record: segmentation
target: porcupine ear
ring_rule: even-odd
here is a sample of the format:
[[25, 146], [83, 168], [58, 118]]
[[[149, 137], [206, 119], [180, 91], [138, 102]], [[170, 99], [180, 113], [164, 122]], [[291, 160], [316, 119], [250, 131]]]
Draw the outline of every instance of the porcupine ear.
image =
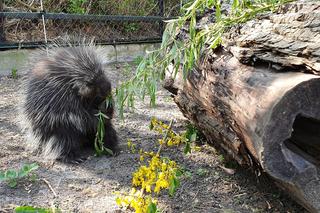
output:
[[76, 81], [75, 86], [78, 91], [79, 96], [86, 98], [87, 98], [93, 95], [94, 91], [94, 87], [93, 87], [88, 84], [82, 83], [84, 82], [77, 82]]

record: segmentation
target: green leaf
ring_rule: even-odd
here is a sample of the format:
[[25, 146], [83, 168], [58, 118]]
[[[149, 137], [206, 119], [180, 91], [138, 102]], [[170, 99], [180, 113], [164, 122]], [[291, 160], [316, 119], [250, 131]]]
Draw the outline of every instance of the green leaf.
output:
[[105, 134], [104, 118], [102, 115], [102, 114], [104, 114], [100, 112], [99, 123], [99, 130], [100, 142], [102, 142]]
[[161, 48], [164, 48], [164, 44], [166, 44], [167, 43], [170, 36], [169, 31], [168, 33], [169, 26], [167, 26], [168, 28], [163, 32]]
[[180, 177], [184, 174], [183, 173], [180, 169], [176, 169], [175, 171], [175, 175], [176, 177]]
[[240, 6], [239, 1], [240, 0], [233, 0], [232, 5], [231, 9], [232, 7], [232, 12], [236, 12], [237, 9], [239, 9], [239, 4]]
[[101, 157], [102, 152], [99, 147], [98, 142], [98, 138], [96, 137], [94, 145], [95, 151], [95, 155], [99, 157], [100, 155]]
[[110, 119], [108, 116], [101, 112], [100, 113], [102, 114], [98, 114], [101, 116], [106, 119]]
[[35, 174], [31, 174], [30, 179], [32, 182], [35, 182], [37, 177], [37, 175]]
[[148, 206], [147, 209], [147, 213], [156, 213], [157, 211], [157, 207], [155, 203], [151, 202]]
[[18, 176], [19, 178], [27, 176], [31, 171], [37, 169], [38, 167], [38, 165], [36, 164], [25, 164], [18, 172]]
[[217, 45], [220, 45], [222, 41], [222, 38], [220, 37], [216, 37], [210, 45], [210, 48], [215, 49], [217, 47], [219, 46]]
[[170, 182], [169, 191], [169, 195], [172, 196], [173, 196], [176, 190], [179, 186], [180, 185], [180, 181], [175, 177], [171, 178]]
[[154, 129], [154, 126], [152, 122], [150, 122], [149, 129], [152, 130]]
[[191, 136], [189, 140], [191, 141], [189, 142], [193, 142], [196, 141], [197, 136], [197, 132], [194, 132]]
[[29, 165], [29, 170], [31, 171], [35, 170], [39, 168], [39, 165], [37, 163], [33, 163]]
[[216, 6], [216, 22], [217, 22], [221, 21], [221, 6], [222, 5], [218, 4]]
[[104, 147], [105, 154], [112, 155], [114, 155], [114, 153], [111, 149]]
[[54, 210], [47, 208], [41, 208], [29, 206], [20, 206], [15, 208], [15, 213], [55, 213], [62, 212], [58, 209], [52, 209]]
[[195, 26], [196, 28], [196, 18], [194, 15], [191, 19], [189, 28], [190, 38], [192, 40], [194, 39], [196, 35], [196, 31]]
[[186, 142], [186, 144], [184, 148], [184, 154], [192, 153], [191, 152], [191, 147], [190, 142]]
[[7, 170], [5, 173], [6, 178], [9, 179], [13, 179], [18, 177], [18, 173], [16, 171], [12, 170]]
[[12, 188], [16, 187], [17, 186], [17, 182], [16, 179], [10, 179], [8, 183], [8, 185]]

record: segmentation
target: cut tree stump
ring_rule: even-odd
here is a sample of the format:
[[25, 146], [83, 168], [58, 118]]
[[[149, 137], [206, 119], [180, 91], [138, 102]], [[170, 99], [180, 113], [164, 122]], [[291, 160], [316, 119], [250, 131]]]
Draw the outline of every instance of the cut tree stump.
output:
[[193, 122], [203, 133], [210, 142], [221, 147], [242, 165], [249, 165], [258, 164], [287, 192], [295, 198], [311, 212], [320, 212], [320, 79], [318, 75], [320, 71], [320, 2], [308, 2], [304, 1], [288, 4], [279, 9], [278, 13], [262, 16], [241, 26], [231, 29], [224, 39], [224, 45], [213, 52], [209, 52], [204, 55], [198, 65], [189, 75], [185, 82], [179, 75], [175, 80], [168, 78], [165, 82], [164, 87], [173, 93], [175, 101], [185, 116]]

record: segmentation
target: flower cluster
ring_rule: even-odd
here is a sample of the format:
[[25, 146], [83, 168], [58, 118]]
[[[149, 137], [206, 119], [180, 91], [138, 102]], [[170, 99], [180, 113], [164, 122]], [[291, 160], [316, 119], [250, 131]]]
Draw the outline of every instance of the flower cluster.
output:
[[121, 206], [127, 208], [132, 208], [137, 213], [156, 212], [156, 203], [158, 202], [149, 195], [145, 195], [142, 190], [137, 190], [134, 188], [132, 188], [129, 194], [122, 196], [118, 193], [119, 196], [116, 198], [116, 202], [118, 206]]
[[[155, 212], [156, 206], [157, 201], [150, 196], [153, 192], [157, 194], [163, 189], [169, 189], [170, 194], [172, 194], [178, 186], [179, 182], [177, 178], [178, 170], [176, 162], [172, 161], [167, 158], [161, 158], [159, 155], [152, 152], [145, 152], [140, 150], [140, 157], [149, 157], [146, 164], [141, 166], [133, 173], [132, 184], [136, 188], [132, 188], [131, 192], [124, 196], [118, 196], [116, 200], [117, 205], [121, 207], [129, 208], [134, 209], [135, 213]], [[140, 190], [136, 190], [139, 186]], [[145, 160], [140, 158], [143, 162]]]
[[[169, 146], [178, 145], [184, 140], [183, 137], [175, 133], [171, 130], [172, 120], [169, 126], [153, 118], [149, 127], [163, 135], [163, 138], [159, 140], [160, 145], [157, 153], [145, 151], [141, 149], [139, 151], [141, 166], [133, 173], [132, 184], [133, 188], [130, 193], [118, 196], [116, 200], [117, 205], [124, 208], [128, 208], [133, 210], [137, 213], [154, 213], [157, 211], [156, 200], [152, 198], [152, 195], [159, 194], [162, 189], [169, 189], [169, 194], [172, 195], [180, 184], [179, 179], [181, 173], [176, 163], [170, 159], [160, 156], [162, 146], [165, 145]], [[129, 139], [127, 143], [129, 149], [132, 153], [136, 153], [136, 145]]]
[[155, 131], [161, 134], [166, 134], [166, 135], [165, 139], [159, 139], [158, 141], [160, 145], [162, 145], [164, 144], [168, 146], [177, 146], [181, 144], [182, 143], [186, 142], [186, 137], [185, 139], [184, 134], [180, 135], [174, 132], [169, 125], [165, 124], [161, 121], [159, 121], [155, 118], [153, 117], [150, 124], [150, 129]]
[[132, 184], [135, 186], [140, 187], [147, 192], [150, 193], [152, 192], [159, 193], [161, 189], [164, 189], [169, 188], [171, 182], [176, 178], [175, 174], [177, 170], [177, 166], [175, 162], [170, 160], [166, 158], [165, 159], [161, 159], [159, 155], [154, 155], [148, 162], [148, 166], [144, 165], [139, 168], [133, 175]]

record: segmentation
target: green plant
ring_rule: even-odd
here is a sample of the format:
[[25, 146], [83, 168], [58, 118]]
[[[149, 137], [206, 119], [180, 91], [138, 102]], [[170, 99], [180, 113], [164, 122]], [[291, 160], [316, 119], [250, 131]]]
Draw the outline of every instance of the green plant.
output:
[[11, 75], [13, 79], [17, 79], [17, 69], [16, 68], [12, 68], [11, 71]]
[[47, 208], [41, 208], [29, 206], [20, 206], [15, 208], [15, 213], [61, 213], [61, 210], [57, 209]]
[[30, 177], [33, 179], [35, 179], [35, 175], [31, 173], [35, 170], [38, 169], [39, 166], [35, 163], [31, 163], [33, 164], [25, 164], [21, 169], [17, 170], [9, 170], [2, 172], [0, 172], [0, 181], [2, 181], [7, 182], [9, 186], [13, 188], [16, 187], [17, 184], [19, 180], [25, 177]]
[[134, 32], [139, 30], [139, 25], [136, 23], [129, 23], [125, 25], [124, 24], [124, 28], [126, 32]]
[[70, 13], [81, 14], [85, 14], [86, 11], [84, 7], [82, 6], [88, 1], [86, 0], [69, 0], [68, 5], [68, 12]]
[[112, 150], [105, 147], [104, 144], [105, 128], [105, 124], [104, 126], [105, 120], [103, 119], [110, 119], [100, 111], [97, 115], [99, 120], [98, 122], [97, 131], [94, 144], [96, 155], [96, 156], [100, 156], [105, 154], [109, 155], [113, 155], [114, 154]]
[[137, 66], [142, 62], [144, 58], [141, 56], [137, 56], [135, 59], [134, 57], [133, 64]]
[[198, 135], [198, 131], [194, 125], [190, 124], [188, 124], [187, 127], [187, 131], [185, 132], [186, 144], [184, 149], [184, 153], [187, 154], [187, 153], [191, 153], [191, 143], [195, 142], [197, 139]]

